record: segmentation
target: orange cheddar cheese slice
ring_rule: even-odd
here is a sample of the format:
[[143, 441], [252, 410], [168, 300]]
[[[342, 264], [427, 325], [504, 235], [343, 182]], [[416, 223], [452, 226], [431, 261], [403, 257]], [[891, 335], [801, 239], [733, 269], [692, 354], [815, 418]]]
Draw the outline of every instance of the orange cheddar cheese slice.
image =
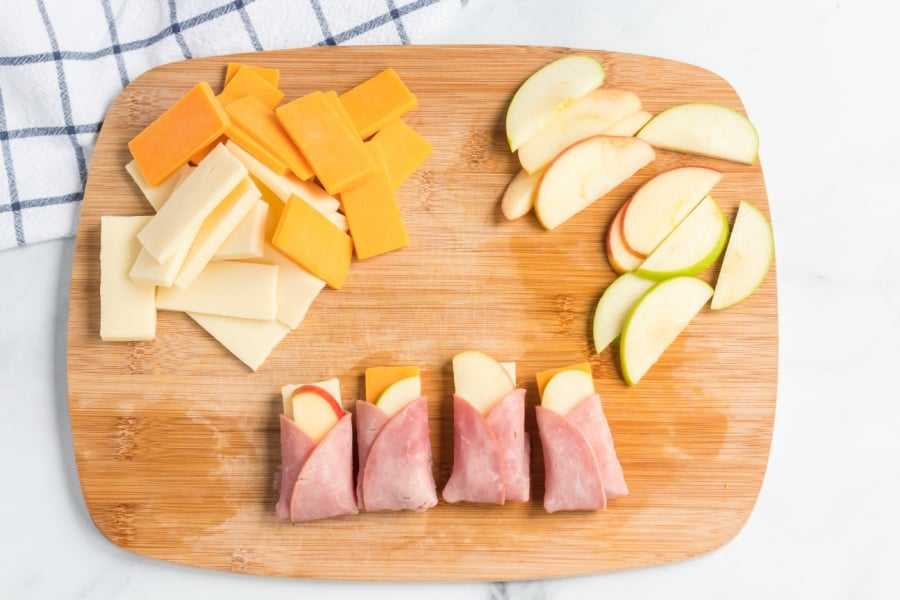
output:
[[309, 272], [323, 280], [333, 289], [339, 289], [345, 281], [352, 260], [353, 244], [351, 238], [311, 205], [297, 196], [292, 196], [284, 207], [280, 220], [272, 238], [272, 245]]
[[417, 366], [383, 366], [367, 368], [365, 372], [365, 397], [367, 402], [374, 403], [383, 392], [392, 384], [403, 379], [420, 376], [420, 368]]
[[279, 122], [274, 111], [254, 96], [247, 96], [229, 103], [225, 109], [230, 119], [270, 152], [286, 164], [288, 169], [303, 181], [311, 179], [314, 174], [309, 162], [294, 144], [285, 129]]
[[261, 198], [268, 206], [268, 210], [265, 228], [264, 238], [266, 242], [271, 242], [283, 212], [285, 204], [278, 196], [252, 173], [248, 173], [248, 176], [260, 192]]
[[224, 133], [229, 123], [229, 118], [215, 97], [209, 84], [201, 81], [129, 142], [128, 147], [141, 173], [150, 185], [158, 185], [187, 162], [197, 152], [209, 146]]
[[[389, 184], [391, 184], [390, 175], [390, 171], [385, 152], [379, 140], [372, 138], [364, 143], [372, 158], [376, 165], [377, 170], [386, 178]], [[396, 191], [392, 184], [392, 190]]]
[[226, 142], [228, 138], [224, 135], [220, 136], [210, 144], [194, 153], [189, 159], [189, 163], [196, 165], [200, 163], [218, 144]]
[[425, 162], [432, 151], [431, 144], [400, 118], [389, 124], [377, 133], [372, 139], [380, 145], [387, 162], [390, 182], [393, 189], [397, 190], [412, 173]]
[[393, 69], [389, 68], [342, 94], [340, 98], [362, 138], [367, 139], [388, 124], [417, 106], [417, 100]]
[[345, 125], [338, 113], [333, 109], [322, 91], [317, 91], [296, 99], [274, 110], [278, 120], [312, 167], [318, 179], [329, 194], [338, 193], [355, 185], [375, 169], [374, 163], [359, 137]]
[[249, 95], [255, 96], [266, 106], [273, 109], [284, 99], [284, 93], [265, 79], [254, 70], [246, 66], [241, 66], [225, 86], [219, 98], [223, 105], [227, 105], [228, 101], [239, 99]]
[[286, 163], [272, 153], [240, 127], [233, 123], [226, 131], [225, 137], [233, 142], [271, 170], [279, 175], [285, 174], [288, 170]]
[[542, 371], [536, 373], [536, 378], [539, 394], [541, 397], [547, 384], [553, 376], [562, 371], [569, 370], [580, 370], [592, 375], [590, 363], [584, 362], [578, 364]]
[[341, 102], [337, 93], [333, 91], [325, 92], [325, 98], [347, 127], [351, 131], [358, 135], [360, 135], [355, 125]]
[[398, 201], [386, 178], [380, 172], [367, 177], [363, 182], [341, 193], [343, 212], [346, 217], [357, 258], [362, 260], [409, 246], [409, 240]]
[[240, 68], [244, 67], [254, 71], [258, 75], [274, 87], [278, 87], [280, 73], [278, 69], [231, 62], [227, 64], [224, 85], [228, 84]]

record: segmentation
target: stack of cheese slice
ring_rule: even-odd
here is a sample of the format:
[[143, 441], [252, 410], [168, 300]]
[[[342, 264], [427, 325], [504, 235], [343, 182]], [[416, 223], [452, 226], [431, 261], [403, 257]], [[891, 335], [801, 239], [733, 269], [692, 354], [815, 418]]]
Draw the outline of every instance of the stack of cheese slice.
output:
[[394, 192], [431, 153], [431, 145], [400, 119], [417, 101], [391, 68], [341, 95], [316, 92], [279, 106], [285, 96], [278, 88], [278, 70], [230, 63], [222, 92], [216, 96], [208, 84], [200, 82], [128, 144], [134, 160], [125, 167], [156, 213], [152, 216], [104, 217], [101, 222], [101, 339], [112, 341], [154, 340], [157, 310], [184, 311], [254, 371], [281, 340], [303, 320], [311, 304], [326, 285], [336, 289], [343, 285], [353, 257], [364, 259], [405, 247], [409, 242]]

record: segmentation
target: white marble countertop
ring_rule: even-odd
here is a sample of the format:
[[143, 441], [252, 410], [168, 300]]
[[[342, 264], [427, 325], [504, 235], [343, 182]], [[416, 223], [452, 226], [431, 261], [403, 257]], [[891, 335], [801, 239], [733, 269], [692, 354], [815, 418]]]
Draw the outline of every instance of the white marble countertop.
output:
[[83, 503], [73, 457], [66, 396], [66, 317], [73, 239], [0, 252], [0, 470], [4, 483], [0, 499], [0, 596], [7, 598], [291, 598], [327, 595], [334, 598], [456, 598], [464, 596], [504, 599], [615, 597], [620, 598], [900, 598], [900, 396], [900, 203], [895, 179], [900, 170], [900, 82], [891, 63], [900, 55], [896, 8], [885, 2], [758, 1], [753, 3], [633, 1], [472, 0], [461, 16], [429, 40], [434, 43], [506, 43], [568, 46], [649, 54], [697, 64], [720, 74], [736, 88], [761, 135], [761, 152], [776, 237], [780, 324], [778, 404], [770, 462], [757, 506], [743, 530], [722, 549], [690, 561], [628, 572], [510, 584], [359, 584], [284, 580], [219, 573], [168, 565], [128, 553], [106, 541], [93, 525]]

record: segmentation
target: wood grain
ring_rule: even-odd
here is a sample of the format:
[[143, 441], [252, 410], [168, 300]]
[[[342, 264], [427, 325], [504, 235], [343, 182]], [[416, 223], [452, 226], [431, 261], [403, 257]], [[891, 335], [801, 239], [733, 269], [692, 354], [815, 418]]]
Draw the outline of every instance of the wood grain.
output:
[[[516, 222], [505, 222], [498, 207], [502, 193], [518, 166], [505, 144], [503, 121], [506, 107], [517, 86], [535, 69], [573, 49], [497, 46], [292, 49], [181, 62], [151, 70], [130, 84], [107, 113], [91, 164], [74, 257], [68, 332], [68, 384], [75, 453], [85, 501], [98, 529], [115, 544], [137, 553], [182, 564], [238, 572], [308, 578], [371, 580], [511, 580], [593, 573], [683, 560], [718, 548], [738, 533], [753, 508], [767, 463], [777, 393], [777, 311], [775, 270], [751, 299], [719, 314], [704, 310], [635, 389], [624, 386], [615, 352], [592, 353], [590, 330], [594, 304], [614, 276], [603, 253], [604, 229], [621, 203], [649, 176], [678, 165], [712, 165], [727, 172], [713, 194], [732, 220], [741, 198], [769, 213], [761, 165], [748, 166], [660, 151], [656, 160], [608, 196], [553, 232], [543, 231], [531, 214]], [[99, 218], [106, 214], [149, 214], [150, 210], [125, 172], [127, 141], [200, 79], [219, 89], [230, 59], [279, 68], [288, 99], [316, 89], [343, 91], [386, 67], [394, 67], [420, 100], [408, 121], [434, 144], [435, 152], [399, 193], [412, 244], [409, 249], [354, 264], [344, 289], [321, 293], [303, 324], [278, 347], [258, 372], [252, 373], [183, 314], [160, 313], [157, 340], [143, 343], [102, 343], [99, 338]], [[375, 365], [419, 364], [428, 397], [437, 486], [446, 483], [452, 460], [451, 356], [464, 349], [480, 349], [503, 361], [515, 361], [530, 405], [536, 403], [535, 371], [587, 360], [592, 366], [632, 494], [602, 511], [547, 515], [542, 508], [542, 459], [532, 410], [525, 423], [533, 439], [533, 501], [499, 507], [442, 503], [424, 514], [372, 514], [294, 525], [275, 519], [274, 475], [279, 462], [278, 422], [280, 385], [339, 376], [346, 403], [362, 395], [363, 369]], [[658, 58], [592, 50], [608, 69], [607, 86], [633, 90], [652, 113], [684, 101], [713, 101], [743, 110], [739, 97], [725, 80], [701, 68]], [[718, 264], [702, 275], [712, 282]]]

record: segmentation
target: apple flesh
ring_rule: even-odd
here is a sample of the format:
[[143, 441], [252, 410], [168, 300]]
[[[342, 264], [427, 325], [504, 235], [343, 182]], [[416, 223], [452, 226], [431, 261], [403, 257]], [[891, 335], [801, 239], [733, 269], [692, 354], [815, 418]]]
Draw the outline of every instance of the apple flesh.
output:
[[688, 325], [711, 297], [714, 290], [708, 284], [694, 277], [676, 277], [659, 282], [637, 302], [624, 324], [620, 340], [620, 359], [624, 380], [630, 386], [636, 385], [659, 359], [663, 353]]
[[600, 135], [623, 118], [640, 110], [641, 102], [638, 96], [632, 92], [616, 89], [597, 88], [560, 112], [542, 129], [518, 149], [518, 157], [524, 170], [530, 173], [535, 173], [543, 169], [561, 152], [574, 143], [593, 136]]
[[654, 115], [644, 110], [640, 110], [627, 116], [616, 123], [604, 132], [605, 135], [626, 136], [634, 136]]
[[547, 382], [542, 395], [541, 402], [542, 406], [561, 415], [565, 415], [587, 397], [595, 393], [594, 382], [591, 374], [579, 369], [566, 369], [556, 374]]
[[[288, 384], [281, 387], [283, 405], [283, 413], [289, 419], [294, 420], [292, 398], [295, 391], [303, 385], [300, 384]], [[320, 388], [326, 391], [333, 397], [339, 406], [341, 403], [340, 382], [338, 378], [331, 378], [329, 379], [309, 384]]]
[[421, 385], [421, 379], [418, 375], [399, 380], [388, 386], [377, 398], [375, 404], [386, 414], [390, 417], [398, 413], [410, 403], [418, 398], [422, 396]]
[[727, 245], [711, 304], [712, 310], [719, 310], [735, 305], [748, 297], [760, 286], [769, 270], [774, 258], [774, 240], [771, 225], [763, 214], [748, 202], [742, 201], [739, 206], [732, 233]]
[[636, 270], [644, 259], [632, 253], [625, 245], [621, 237], [621, 221], [628, 202], [625, 202], [613, 219], [607, 231], [606, 246], [607, 257], [610, 264], [615, 271], [620, 274]]
[[578, 142], [561, 153], [546, 169], [539, 183], [535, 198], [535, 213], [542, 225], [549, 230], [554, 229], [608, 193], [654, 159], [655, 155], [651, 146], [636, 138], [600, 135]]
[[712, 103], [687, 103], [672, 107], [660, 113], [653, 118], [638, 132], [637, 136], [658, 148], [718, 158], [746, 164], [753, 164], [757, 158], [759, 141], [756, 129], [746, 116], [730, 108]]
[[515, 151], [546, 126], [557, 113], [602, 84], [605, 78], [605, 71], [601, 63], [595, 58], [584, 55], [572, 55], [555, 60], [535, 72], [518, 88], [509, 105], [506, 116], [506, 129], [507, 139], [511, 150]]
[[522, 217], [532, 210], [535, 192], [542, 172], [530, 174], [522, 169], [511, 181], [505, 191], [501, 203], [501, 209], [504, 216], [509, 220], [515, 220]]
[[302, 385], [293, 392], [292, 399], [293, 419], [297, 424], [316, 444], [330, 431], [343, 415], [343, 410], [332, 395], [320, 387], [313, 385]]
[[636, 275], [632, 273], [626, 273], [621, 275], [609, 285], [602, 295], [596, 306], [593, 322], [593, 338], [595, 350], [598, 354], [619, 338], [624, 324], [632, 309], [642, 296], [648, 292], [657, 282]]
[[488, 414], [493, 407], [508, 394], [515, 389], [515, 384], [504, 367], [497, 361], [484, 353], [476, 351], [465, 351], [453, 357], [453, 369], [455, 393], [465, 399], [484, 415]]
[[624, 213], [621, 225], [621, 233], [623, 244], [635, 255], [646, 258], [681, 222], [703, 199], [723, 177], [723, 172], [712, 168], [690, 166], [671, 169], [655, 176], [638, 189], [630, 199]]
[[707, 196], [650, 255], [634, 273], [641, 277], [657, 280], [684, 275], [696, 275], [712, 264], [721, 254], [728, 239], [729, 230], [728, 221], [718, 205], [711, 196]]

